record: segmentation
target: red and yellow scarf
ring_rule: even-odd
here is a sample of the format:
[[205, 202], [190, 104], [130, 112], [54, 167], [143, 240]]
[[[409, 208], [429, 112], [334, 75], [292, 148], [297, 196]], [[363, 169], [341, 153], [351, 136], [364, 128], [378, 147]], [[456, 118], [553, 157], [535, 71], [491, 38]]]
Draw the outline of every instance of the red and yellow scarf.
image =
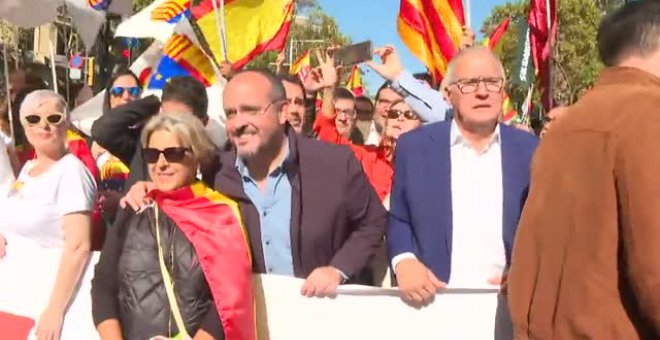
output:
[[256, 340], [255, 304], [252, 283], [252, 260], [246, 231], [241, 219], [238, 204], [229, 198], [211, 189], [200, 181], [190, 186], [169, 192], [152, 191], [150, 195], [166, 215], [175, 222], [178, 227], [186, 236], [193, 246], [213, 296], [214, 302], [222, 323], [226, 340]]

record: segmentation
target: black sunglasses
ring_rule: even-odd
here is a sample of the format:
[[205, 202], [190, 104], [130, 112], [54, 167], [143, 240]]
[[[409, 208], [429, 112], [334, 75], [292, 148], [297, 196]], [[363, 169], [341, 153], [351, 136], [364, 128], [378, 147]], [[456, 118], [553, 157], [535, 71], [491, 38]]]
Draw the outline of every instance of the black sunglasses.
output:
[[51, 125], [59, 125], [64, 119], [64, 115], [60, 113], [55, 113], [57, 114], [51, 114], [45, 117], [39, 116], [41, 115], [32, 114], [25, 116], [24, 119], [28, 124], [29, 125], [36, 125], [40, 123], [41, 123], [42, 119], [45, 119], [48, 124]]
[[144, 160], [148, 163], [157, 163], [162, 153], [167, 162], [178, 163], [182, 161], [185, 158], [186, 152], [192, 152], [191, 148], [187, 147], [170, 147], [163, 150], [152, 148], [143, 148], [143, 154]]
[[110, 94], [115, 97], [119, 97], [123, 95], [125, 91], [127, 91], [131, 97], [139, 97], [141, 93], [141, 89], [138, 87], [122, 87], [116, 86], [118, 87], [112, 87], [110, 90]]
[[406, 119], [413, 120], [417, 120], [418, 118], [416, 114], [412, 111], [408, 110], [404, 111], [400, 110], [388, 110], [387, 113], [387, 118], [390, 119], [398, 119], [402, 114]]

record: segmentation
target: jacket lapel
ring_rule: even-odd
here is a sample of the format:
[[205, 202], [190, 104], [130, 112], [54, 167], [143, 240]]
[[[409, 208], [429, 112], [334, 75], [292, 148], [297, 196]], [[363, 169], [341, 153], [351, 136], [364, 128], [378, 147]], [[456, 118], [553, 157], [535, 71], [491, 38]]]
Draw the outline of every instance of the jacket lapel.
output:
[[427, 173], [429, 177], [423, 180], [430, 185], [437, 183], [435, 188], [429, 192], [435, 197], [428, 197], [433, 202], [437, 202], [438, 206], [438, 223], [441, 228], [440, 232], [444, 232], [445, 243], [448, 257], [451, 258], [453, 220], [452, 209], [451, 176], [450, 130], [451, 126], [450, 122], [438, 123], [430, 133], [430, 138], [433, 142], [429, 144], [426, 154], [426, 165], [429, 170]]
[[236, 152], [233, 148], [232, 150], [221, 152], [220, 157], [221, 168], [216, 178], [214, 188], [226, 195], [238, 201], [242, 218], [249, 236], [250, 245], [253, 257], [253, 271], [260, 273], [265, 273], [265, 261], [261, 241], [260, 220], [258, 211], [249, 198], [245, 193], [242, 185], [243, 181], [240, 174], [235, 166], [236, 158]]
[[302, 189], [300, 171], [301, 163], [299, 139], [295, 133], [288, 129], [288, 134], [290, 153], [291, 156], [284, 166], [285, 173], [287, 174], [291, 187], [291, 202], [290, 231], [292, 260], [294, 272], [294, 276], [299, 277], [304, 277], [301, 256], [302, 249], [301, 244], [301, 216], [302, 210], [301, 206], [302, 196]]
[[522, 199], [520, 195], [522, 188], [520, 188], [523, 177], [521, 170], [524, 169], [524, 165], [520, 164], [521, 160], [519, 146], [510, 128], [500, 125], [501, 143], [501, 151], [503, 191], [503, 212], [502, 229], [507, 263], [510, 263], [510, 255], [521, 204], [520, 200]]

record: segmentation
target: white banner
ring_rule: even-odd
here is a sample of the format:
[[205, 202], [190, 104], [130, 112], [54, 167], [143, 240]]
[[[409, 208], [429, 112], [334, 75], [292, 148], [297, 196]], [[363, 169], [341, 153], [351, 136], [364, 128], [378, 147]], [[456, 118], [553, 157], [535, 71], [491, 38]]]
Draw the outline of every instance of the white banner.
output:
[[[417, 309], [405, 305], [399, 298], [395, 289], [382, 289], [360, 286], [341, 286], [337, 298], [307, 298], [299, 295], [303, 280], [285, 277], [265, 275], [255, 275], [255, 288], [257, 295], [259, 340], [313, 340], [360, 339], [389, 340], [412, 339], [416, 340], [459, 339], [511, 339], [510, 330], [505, 321], [497, 320], [505, 327], [497, 327], [504, 335], [495, 336], [498, 293], [491, 289], [449, 289], [437, 296], [435, 302], [428, 307]], [[8, 317], [4, 312], [31, 319], [36, 323], [48, 300], [54, 281], [59, 262], [60, 252], [10, 240], [5, 258], [0, 261], [0, 326]], [[63, 340], [92, 340], [99, 339], [92, 322], [91, 309], [90, 281], [93, 275], [93, 267], [98, 258], [97, 252], [92, 257], [76, 296], [66, 316], [62, 336]], [[29, 339], [35, 339], [33, 326]]]

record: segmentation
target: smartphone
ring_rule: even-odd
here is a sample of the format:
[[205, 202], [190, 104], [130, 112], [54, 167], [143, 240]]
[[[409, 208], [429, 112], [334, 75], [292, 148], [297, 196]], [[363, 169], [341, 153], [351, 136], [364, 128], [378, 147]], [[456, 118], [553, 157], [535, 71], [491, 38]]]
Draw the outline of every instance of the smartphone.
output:
[[338, 65], [344, 66], [348, 66], [361, 63], [372, 59], [373, 46], [371, 41], [367, 41], [347, 46], [346, 46], [335, 51], [335, 59]]

